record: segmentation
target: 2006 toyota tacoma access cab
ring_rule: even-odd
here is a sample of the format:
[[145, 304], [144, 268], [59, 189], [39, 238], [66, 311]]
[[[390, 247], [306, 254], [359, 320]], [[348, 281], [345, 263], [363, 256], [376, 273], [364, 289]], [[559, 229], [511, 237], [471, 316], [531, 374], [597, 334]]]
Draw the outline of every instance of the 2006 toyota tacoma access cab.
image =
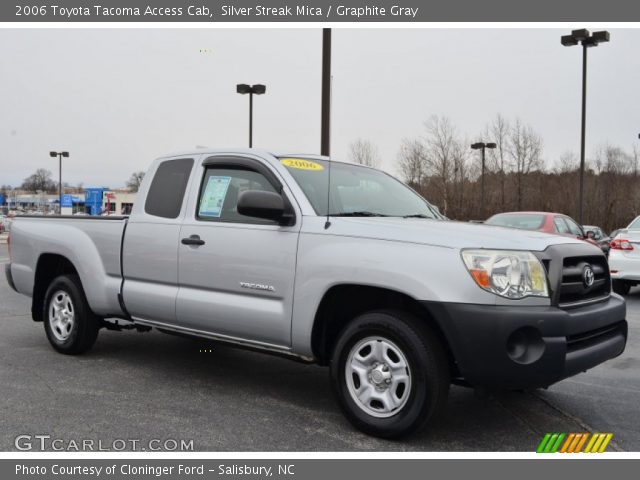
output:
[[380, 170], [313, 156], [293, 155], [279, 156], [257, 150], [200, 150], [156, 159], [143, 181], [131, 217], [20, 217], [13, 223], [7, 278], [14, 290], [32, 297], [32, 319], [43, 322], [49, 342], [60, 353], [79, 354], [92, 347], [101, 328], [157, 328], [165, 332], [204, 337], [330, 366], [331, 381], [341, 408], [354, 425], [369, 434], [396, 438], [424, 426], [444, 406], [451, 382], [484, 388], [529, 389], [547, 386], [620, 355], [626, 346], [627, 329], [625, 301], [612, 291], [608, 262], [600, 249], [583, 241], [547, 234], [449, 221], [409, 187]]

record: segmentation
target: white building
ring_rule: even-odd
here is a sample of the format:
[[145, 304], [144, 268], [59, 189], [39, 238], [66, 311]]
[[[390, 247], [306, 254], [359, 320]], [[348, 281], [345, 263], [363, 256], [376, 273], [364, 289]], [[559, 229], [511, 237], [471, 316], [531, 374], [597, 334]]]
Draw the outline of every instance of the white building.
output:
[[103, 193], [103, 211], [105, 214], [116, 215], [129, 215], [137, 197], [137, 193], [133, 193], [126, 190], [110, 190]]

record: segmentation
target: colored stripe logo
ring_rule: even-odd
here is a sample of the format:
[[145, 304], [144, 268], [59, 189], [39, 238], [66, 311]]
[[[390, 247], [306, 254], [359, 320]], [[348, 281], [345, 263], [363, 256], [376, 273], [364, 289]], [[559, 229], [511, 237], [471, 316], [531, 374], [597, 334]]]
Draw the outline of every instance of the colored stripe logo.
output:
[[568, 433], [546, 433], [536, 450], [537, 453], [604, 453], [613, 436], [613, 433]]

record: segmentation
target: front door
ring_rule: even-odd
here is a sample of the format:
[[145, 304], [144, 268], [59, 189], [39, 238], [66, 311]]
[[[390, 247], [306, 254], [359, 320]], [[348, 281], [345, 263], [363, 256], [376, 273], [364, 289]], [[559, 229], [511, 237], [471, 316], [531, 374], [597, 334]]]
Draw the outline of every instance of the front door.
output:
[[236, 210], [239, 194], [248, 190], [263, 190], [281, 193], [286, 197], [292, 198], [275, 173], [259, 161], [246, 158], [213, 157], [203, 162], [200, 190], [186, 216], [180, 234], [178, 279], [179, 287], [176, 308], [178, 326], [193, 330], [207, 332], [228, 338], [279, 347], [289, 347], [291, 343], [291, 322], [297, 243], [300, 227], [300, 214], [296, 215], [295, 225], [283, 226], [275, 222], [242, 215]]

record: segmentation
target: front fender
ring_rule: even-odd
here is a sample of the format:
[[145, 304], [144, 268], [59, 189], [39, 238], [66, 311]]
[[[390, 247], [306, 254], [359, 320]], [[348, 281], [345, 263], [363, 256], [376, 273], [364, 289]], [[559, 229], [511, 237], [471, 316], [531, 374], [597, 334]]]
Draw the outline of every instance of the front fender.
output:
[[477, 287], [466, 270], [460, 257], [458, 249], [428, 245], [316, 233], [301, 233], [298, 252], [292, 327], [292, 345], [295, 352], [312, 356], [311, 338], [316, 313], [326, 292], [336, 285], [349, 284], [376, 287], [392, 290], [418, 300], [495, 305], [496, 296]]

